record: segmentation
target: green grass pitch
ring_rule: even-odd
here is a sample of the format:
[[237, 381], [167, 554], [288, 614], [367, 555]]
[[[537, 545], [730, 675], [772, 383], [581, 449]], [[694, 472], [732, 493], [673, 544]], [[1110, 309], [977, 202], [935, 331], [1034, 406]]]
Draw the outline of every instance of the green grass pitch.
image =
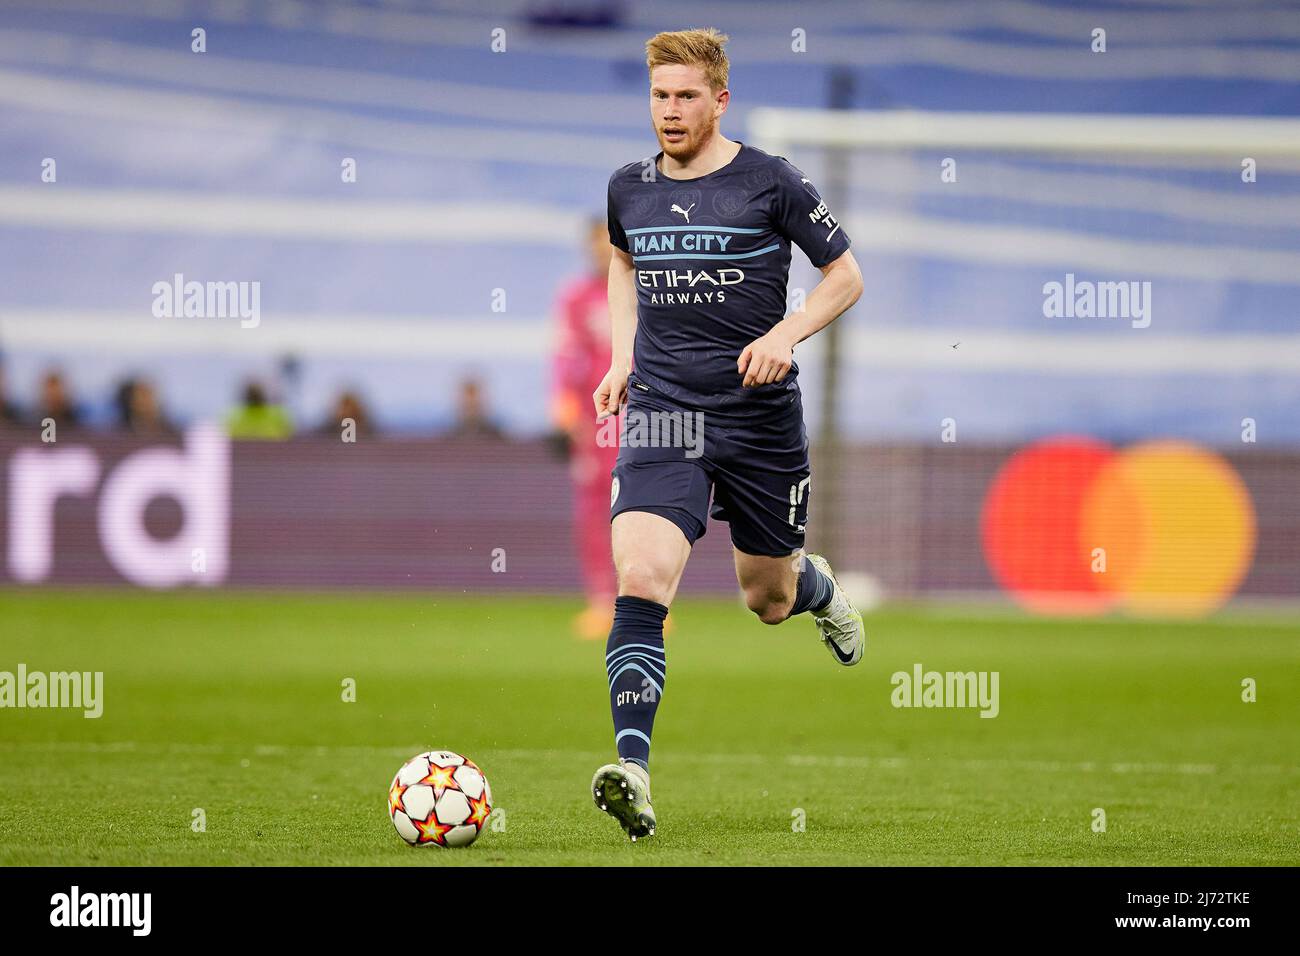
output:
[[[634, 845], [591, 802], [587, 788], [594, 769], [613, 755], [602, 645], [569, 637], [572, 600], [451, 596], [80, 593], [0, 592], [0, 669], [104, 671], [104, 712], [97, 721], [65, 710], [0, 710], [0, 864], [118, 865], [811, 864], [1300, 864], [1300, 626], [1274, 618], [1225, 617], [1200, 623], [1042, 619], [895, 607], [868, 615], [868, 656], [855, 668], [839, 668], [820, 645], [810, 619], [766, 627], [732, 601], [679, 600], [668, 640], [668, 680], [656, 727], [653, 758], [658, 835]], [[505, 823], [466, 851], [407, 847], [386, 819], [386, 786], [404, 758], [436, 746], [463, 751], [485, 768]], [[975, 710], [893, 708], [889, 676], [918, 662], [933, 670], [998, 670], [1001, 714], [982, 720]], [[1242, 702], [1241, 681], [1257, 681], [1258, 701]], [[343, 702], [341, 682], [356, 679], [357, 702]], [[190, 829], [194, 807], [206, 813], [206, 833]], [[1093, 830], [1094, 807], [1106, 811], [1106, 832]]]

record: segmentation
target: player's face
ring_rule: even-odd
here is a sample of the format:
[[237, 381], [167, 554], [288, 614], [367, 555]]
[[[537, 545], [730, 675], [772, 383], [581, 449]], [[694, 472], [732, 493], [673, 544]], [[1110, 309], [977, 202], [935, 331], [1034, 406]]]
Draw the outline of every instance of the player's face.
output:
[[716, 131], [719, 118], [725, 110], [729, 92], [725, 89], [714, 95], [700, 66], [664, 65], [653, 68], [651, 75], [650, 105], [653, 125], [662, 150], [678, 161], [687, 162], [707, 144]]

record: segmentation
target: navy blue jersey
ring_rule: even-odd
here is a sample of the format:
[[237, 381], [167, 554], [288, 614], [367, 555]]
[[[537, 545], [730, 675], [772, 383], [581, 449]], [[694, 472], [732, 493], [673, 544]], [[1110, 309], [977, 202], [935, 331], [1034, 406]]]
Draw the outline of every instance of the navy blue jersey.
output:
[[703, 177], [672, 179], [658, 170], [658, 159], [625, 165], [612, 175], [608, 189], [608, 226], [611, 243], [632, 255], [638, 300], [638, 323], [633, 349], [634, 372], [644, 383], [685, 406], [736, 419], [756, 418], [793, 404], [798, 390], [796, 363], [783, 381], [744, 389], [736, 364], [743, 348], [785, 318], [791, 243], [796, 243], [819, 269], [837, 258], [851, 246], [849, 238], [803, 173], [785, 159], [741, 143], [741, 150], [729, 164]]

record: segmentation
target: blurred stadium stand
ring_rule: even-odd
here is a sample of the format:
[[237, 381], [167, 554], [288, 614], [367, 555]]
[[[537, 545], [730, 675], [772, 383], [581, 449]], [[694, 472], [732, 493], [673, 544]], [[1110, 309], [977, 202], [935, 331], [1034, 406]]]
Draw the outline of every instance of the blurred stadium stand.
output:
[[[581, 222], [603, 207], [605, 181], [615, 167], [655, 151], [646, 116], [642, 43], [655, 30], [708, 21], [730, 33], [734, 103], [723, 129], [750, 142], [749, 113], [758, 106], [822, 107], [837, 80], [854, 108], [1271, 115], [1295, 114], [1300, 86], [1300, 19], [1288, 5], [1258, 5], [1245, 17], [1231, 3], [1097, 5], [1084, 13], [1068, 2], [800, 4], [809, 53], [791, 53], [789, 13], [780, 3], [532, 4], [41, 0], [0, 8], [0, 245], [0, 335], [11, 398], [29, 404], [47, 367], [60, 366], [95, 424], [111, 422], [114, 385], [132, 374], [153, 380], [166, 410], [182, 424], [224, 416], [250, 374], [273, 379], [286, 354], [301, 363], [284, 396], [295, 421], [316, 425], [344, 386], [357, 387], [383, 428], [424, 432], [451, 424], [460, 378], [480, 377], [494, 415], [515, 435], [543, 432], [550, 302], [563, 279], [579, 267]], [[1212, 366], [1217, 344], [1245, 332], [1294, 346], [1300, 265], [1300, 178], [1265, 169], [1249, 188], [1229, 170], [1100, 177], [1095, 170], [1020, 171], [975, 188], [993, 162], [963, 167], [961, 199], [921, 194], [920, 216], [953, 228], [871, 261], [864, 298], [853, 314], [840, 420], [847, 437], [927, 440], [952, 407], [965, 407], [963, 440], [1014, 441], [1067, 429], [1120, 441], [1157, 433], [1221, 444], [1239, 421], [1245, 388], [1264, 443], [1300, 442], [1300, 376], [1284, 366], [1226, 376]], [[1036, 228], [1064, 222], [1085, 239], [1166, 244], [1186, 261], [1160, 285], [1151, 335], [1201, 352], [1139, 382], [1086, 369], [1070, 375], [1015, 359], [1019, 332], [1042, 332], [1043, 316], [1014, 303], [1017, 292], [1043, 282], [1043, 265], [1016, 265], [1017, 242], [1033, 244]], [[221, 319], [154, 319], [151, 286], [178, 273], [199, 281], [261, 281], [261, 323], [254, 329]], [[860, 364], [907, 333], [999, 338], [1006, 364], [974, 370]], [[856, 167], [845, 206], [851, 235], [865, 235], [897, 210], [900, 168]], [[1225, 249], [1255, 252], [1260, 262], [1241, 276], [1206, 273]], [[994, 242], [1006, 253], [997, 269], [957, 251]], [[537, 27], [565, 9], [607, 26]], [[1090, 54], [1087, 39], [1095, 25], [1108, 29], [1109, 52]], [[791, 284], [809, 288], [817, 276], [797, 254]], [[805, 389], [817, 386], [817, 348], [807, 347]], [[38, 181], [43, 158], [57, 160], [57, 185]], [[190, 53], [190, 30], [206, 28], [207, 53]], [[357, 160], [357, 183], [340, 181], [344, 157]], [[487, 48], [495, 27], [505, 28], [506, 53]], [[790, 156], [817, 177], [819, 155]], [[492, 311], [495, 289], [504, 290], [505, 311]]]

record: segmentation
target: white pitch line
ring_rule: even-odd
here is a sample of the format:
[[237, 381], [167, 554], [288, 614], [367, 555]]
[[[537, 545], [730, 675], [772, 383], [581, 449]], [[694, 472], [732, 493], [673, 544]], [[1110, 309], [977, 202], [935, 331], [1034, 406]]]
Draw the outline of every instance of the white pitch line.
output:
[[[655, 758], [657, 762], [699, 765], [714, 764], [771, 764], [775, 762], [797, 767], [847, 768], [903, 771], [950, 766], [973, 771], [991, 772], [1011, 769], [1053, 773], [1107, 773], [1123, 775], [1179, 775], [1200, 776], [1243, 773], [1276, 774], [1300, 774], [1300, 765], [1256, 764], [1173, 763], [1142, 761], [1059, 761], [965, 758], [951, 759], [798, 754], [780, 755], [753, 753], [708, 754], [672, 753]], [[404, 747], [251, 744], [247, 746], [219, 744], [199, 744], [118, 741], [112, 742], [0, 742], [0, 751], [17, 752], [155, 753], [265, 757], [351, 754], [360, 756], [387, 755], [400, 758], [418, 753], [428, 745], [419, 743]], [[591, 761], [607, 758], [608, 752], [509, 748], [480, 751], [493, 756], [518, 759]]]

